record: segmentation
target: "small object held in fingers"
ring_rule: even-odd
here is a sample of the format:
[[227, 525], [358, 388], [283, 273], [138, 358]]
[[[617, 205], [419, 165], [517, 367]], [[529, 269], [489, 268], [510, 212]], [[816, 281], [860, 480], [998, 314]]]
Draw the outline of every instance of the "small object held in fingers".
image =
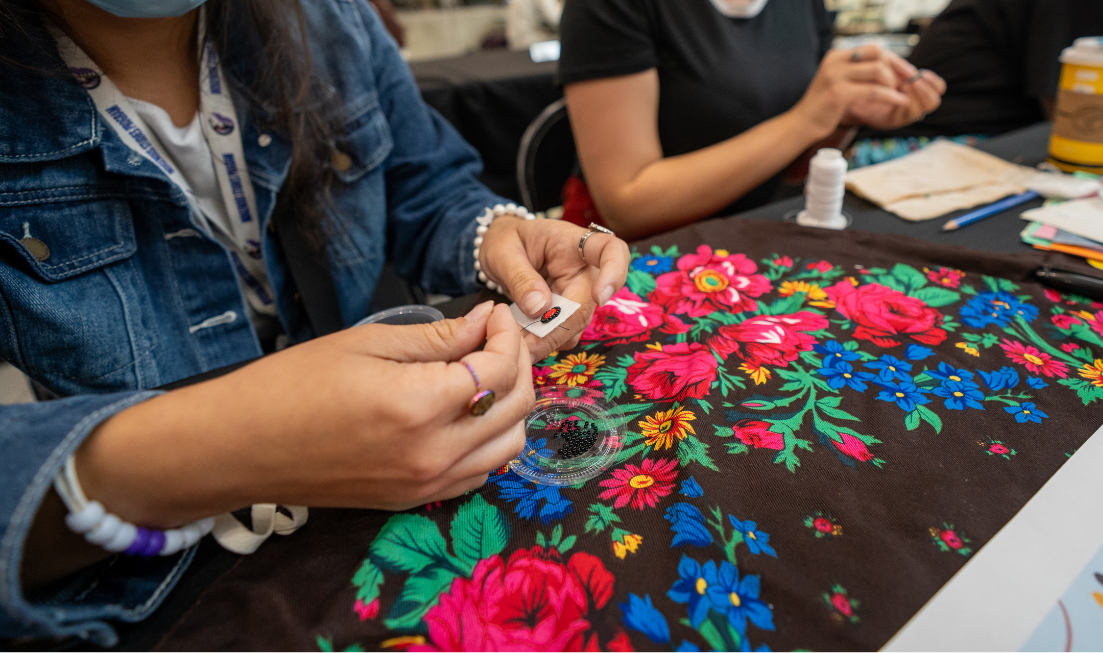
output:
[[922, 78], [927, 71], [926, 69], [918, 69], [912, 76], [905, 80], [904, 84], [912, 84], [916, 82], [921, 78]]
[[516, 322], [524, 329], [536, 336], [541, 338], [545, 337], [555, 329], [559, 327], [580, 308], [580, 304], [552, 292], [552, 303], [549, 309], [535, 317], [529, 317], [522, 311], [516, 302], [510, 305], [511, 312]]
[[585, 243], [588, 238], [595, 233], [599, 232], [607, 234], [615, 237], [615, 233], [609, 229], [595, 223], [591, 222], [588, 227], [588, 230], [580, 239], [578, 247], [581, 258], [583, 262], [589, 264], [585, 257], [584, 248]]
[[483, 389], [476, 373], [469, 363], [461, 360], [460, 362], [470, 373], [476, 385], [476, 392], [468, 403], [468, 411], [473, 416], [480, 416], [484, 414], [493, 406], [495, 399], [495, 394], [493, 390], [489, 389]]

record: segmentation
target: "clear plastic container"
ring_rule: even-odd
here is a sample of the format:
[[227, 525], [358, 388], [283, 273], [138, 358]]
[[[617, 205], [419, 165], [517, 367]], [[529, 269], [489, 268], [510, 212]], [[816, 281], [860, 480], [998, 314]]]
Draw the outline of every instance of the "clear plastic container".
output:
[[510, 462], [511, 469], [522, 477], [540, 484], [556, 486], [576, 485], [597, 476], [614, 464], [623, 444], [623, 439], [600, 392], [585, 387], [547, 386], [537, 390], [535, 407], [526, 419], [526, 446], [520, 457]]
[[357, 322], [354, 327], [369, 324], [378, 323], [394, 325], [406, 325], [427, 323], [444, 320], [445, 316], [438, 309], [424, 305], [404, 305], [377, 312]]

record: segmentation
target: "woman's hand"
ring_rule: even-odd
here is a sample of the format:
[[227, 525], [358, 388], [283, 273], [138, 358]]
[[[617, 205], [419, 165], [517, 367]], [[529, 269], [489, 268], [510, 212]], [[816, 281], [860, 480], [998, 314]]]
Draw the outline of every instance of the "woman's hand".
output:
[[[124, 519], [147, 526], [168, 527], [256, 503], [372, 508], [399, 510], [459, 495], [482, 485], [490, 472], [518, 456], [524, 444], [523, 421], [534, 403], [529, 353], [508, 308], [485, 302], [464, 318], [411, 326], [366, 325], [323, 337], [269, 356], [221, 378], [177, 390], [124, 411], [105, 422], [77, 452], [77, 472], [87, 495]], [[461, 359], [475, 370], [483, 387], [495, 390], [497, 401], [484, 416], [474, 417], [467, 410], [477, 386]], [[486, 338], [484, 350], [474, 351]]]
[[792, 111], [800, 115], [802, 120], [815, 127], [820, 138], [825, 138], [841, 124], [859, 122], [879, 128], [898, 127], [918, 119], [938, 106], [946, 84], [936, 75], [928, 70], [916, 79], [917, 69], [899, 56], [873, 43], [856, 48], [831, 50], [824, 56], [816, 75], [801, 100]]
[[524, 337], [533, 360], [538, 360], [559, 349], [573, 347], [590, 321], [596, 306], [604, 304], [625, 283], [630, 256], [627, 245], [618, 238], [599, 232], [587, 237], [584, 262], [577, 244], [588, 231], [573, 224], [554, 220], [524, 220], [504, 215], [490, 225], [480, 248], [480, 267], [514, 299], [525, 314], [535, 318], [551, 306], [551, 292], [556, 293], [580, 304], [581, 308], [547, 336], [541, 339], [526, 331]]

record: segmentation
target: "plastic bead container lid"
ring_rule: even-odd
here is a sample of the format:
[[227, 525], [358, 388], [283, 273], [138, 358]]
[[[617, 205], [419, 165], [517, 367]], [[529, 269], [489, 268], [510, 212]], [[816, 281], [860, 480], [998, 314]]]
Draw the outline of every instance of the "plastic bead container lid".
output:
[[612, 465], [622, 447], [622, 437], [612, 418], [610, 408], [604, 401], [602, 393], [589, 388], [565, 386], [546, 386], [537, 390], [535, 407], [526, 419], [526, 446], [520, 457], [510, 462], [511, 469], [522, 477], [540, 484], [556, 486], [576, 485], [595, 477]]
[[428, 323], [444, 320], [445, 316], [438, 309], [424, 305], [405, 305], [392, 308], [372, 314], [353, 325], [354, 327], [367, 324], [378, 323], [396, 325], [404, 325]]

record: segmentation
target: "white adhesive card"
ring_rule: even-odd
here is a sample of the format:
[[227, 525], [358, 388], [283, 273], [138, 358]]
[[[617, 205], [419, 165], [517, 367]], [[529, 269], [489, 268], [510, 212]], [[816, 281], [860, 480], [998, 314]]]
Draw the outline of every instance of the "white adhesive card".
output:
[[525, 315], [516, 303], [510, 304], [510, 309], [516, 322], [531, 333], [541, 338], [545, 337], [555, 329], [580, 308], [580, 304], [559, 295], [553, 293], [551, 306], [541, 315], [534, 318]]

